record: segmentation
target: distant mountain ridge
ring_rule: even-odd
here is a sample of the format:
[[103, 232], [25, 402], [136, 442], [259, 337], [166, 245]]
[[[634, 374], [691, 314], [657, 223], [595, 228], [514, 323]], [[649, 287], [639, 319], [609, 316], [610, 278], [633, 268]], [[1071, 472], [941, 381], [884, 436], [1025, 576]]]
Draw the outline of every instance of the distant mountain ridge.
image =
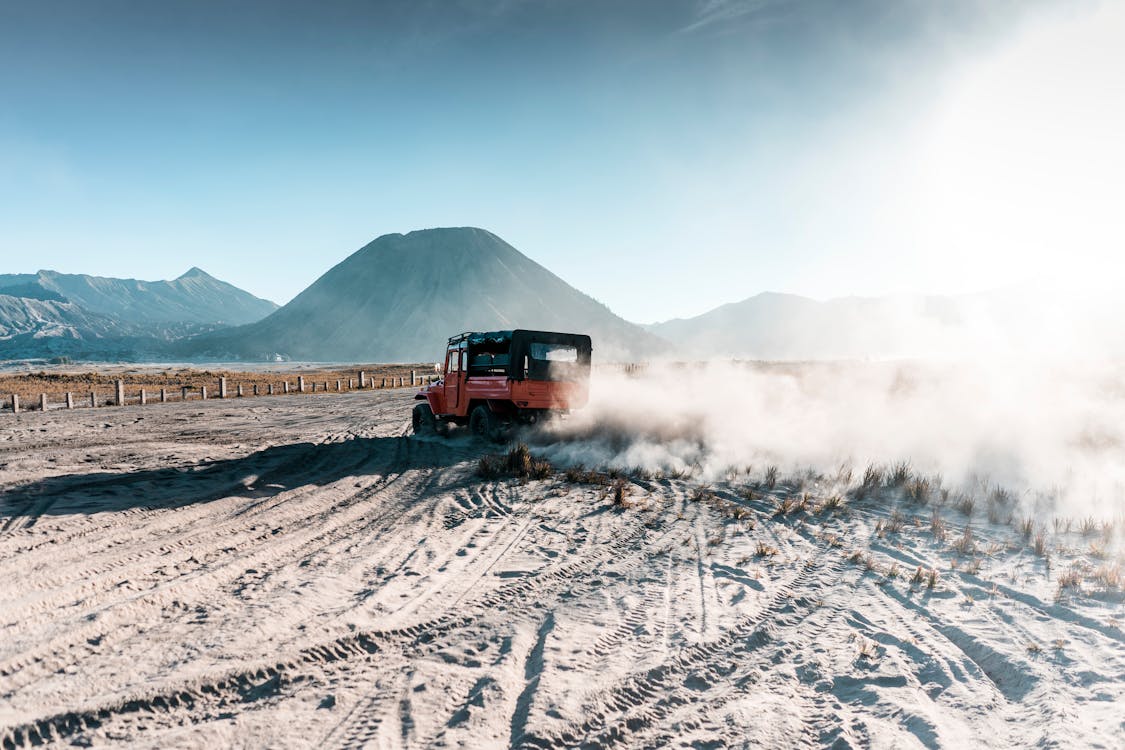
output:
[[692, 318], [671, 320], [646, 326], [649, 331], [666, 339], [684, 357], [725, 357], [778, 360], [993, 355], [1003, 352], [1050, 353], [1065, 345], [1072, 352], [1125, 355], [1125, 334], [1119, 322], [1125, 318], [1125, 307], [1119, 301], [1024, 288], [1009, 288], [965, 295], [902, 295], [878, 297], [845, 297], [819, 301], [797, 295], [766, 292], [738, 302], [726, 304]]
[[149, 281], [92, 276], [83, 274], [67, 274], [46, 270], [33, 274], [0, 275], [0, 293], [9, 293], [12, 288], [37, 288], [50, 292], [91, 312], [113, 316], [135, 324], [188, 323], [211, 325], [239, 325], [259, 320], [278, 308], [275, 303], [256, 297], [228, 283], [216, 279], [200, 269], [195, 267], [173, 280]]
[[663, 342], [570, 285], [493, 234], [477, 227], [431, 229], [380, 236], [322, 275], [291, 302], [258, 323], [198, 336], [183, 342], [183, 354], [196, 358], [264, 359], [279, 355], [293, 359], [328, 361], [430, 361], [440, 358], [447, 337], [462, 331], [525, 328], [583, 332], [594, 337], [596, 356], [601, 359], [642, 356], [663, 350]]
[[278, 308], [276, 304], [256, 297], [195, 267], [171, 281], [144, 281], [62, 273], [46, 270], [33, 274], [0, 274], [0, 358], [27, 358], [63, 356], [91, 359], [148, 359], [165, 357], [169, 341], [189, 335], [257, 320]]

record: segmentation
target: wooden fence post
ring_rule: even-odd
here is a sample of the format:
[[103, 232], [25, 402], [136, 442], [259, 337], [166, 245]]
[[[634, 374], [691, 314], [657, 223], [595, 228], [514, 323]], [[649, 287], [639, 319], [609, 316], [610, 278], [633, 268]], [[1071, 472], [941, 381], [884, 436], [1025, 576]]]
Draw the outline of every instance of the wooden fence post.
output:
[[236, 393], [239, 398], [244, 396], [243, 384], [238, 382], [236, 389]]
[[290, 390], [290, 385], [287, 380], [284, 383], [284, 389], [283, 389], [285, 394], [289, 394]]
[[91, 390], [90, 395], [90, 406], [95, 409], [97, 406], [96, 392]]
[[13, 414], [18, 414], [20, 410], [19, 398], [18, 394], [12, 394], [11, 398], [11, 402]]
[[359, 371], [359, 386], [361, 389], [366, 387], [366, 371]]
[[219, 398], [224, 399], [228, 397], [227, 377], [219, 377]]
[[305, 390], [305, 380], [303, 376], [298, 376], [298, 391], [304, 394]]
[[119, 379], [115, 381], [115, 406], [121, 406], [125, 404], [124, 385], [123, 380]]
[[144, 405], [147, 403], [147, 398], [145, 389], [141, 387], [140, 392], [139, 404]]
[[162, 387], [160, 390], [160, 399], [161, 403], [167, 403], [167, 389]]
[[388, 378], [384, 377], [382, 379], [381, 388], [386, 388], [387, 386], [387, 379]]
[[416, 372], [415, 370], [411, 370], [411, 379], [410, 384], [412, 387], [416, 385]]
[[253, 384], [252, 393], [255, 397], [259, 395], [259, 387], [257, 383]]
[[206, 386], [202, 386], [200, 387], [201, 395], [201, 400], [207, 400], [207, 388]]
[[40, 403], [40, 411], [46, 412], [48, 407], [47, 398], [47, 393], [41, 393], [39, 401]]
[[187, 386], [183, 386], [181, 390], [181, 400], [186, 402], [189, 398], [189, 389]]
[[272, 382], [268, 384], [268, 395], [274, 395], [274, 385]]
[[73, 392], [66, 392], [65, 397], [65, 403], [67, 409], [74, 409]]

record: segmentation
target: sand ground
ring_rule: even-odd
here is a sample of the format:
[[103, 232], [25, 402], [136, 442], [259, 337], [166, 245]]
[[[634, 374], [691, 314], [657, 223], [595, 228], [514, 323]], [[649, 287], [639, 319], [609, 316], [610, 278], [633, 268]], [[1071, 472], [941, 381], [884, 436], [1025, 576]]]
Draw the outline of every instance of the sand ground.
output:
[[[250, 399], [5, 416], [0, 433], [0, 745], [11, 748], [40, 744], [155, 747], [915, 747], [1120, 747], [1125, 733], [1125, 636], [1120, 593], [1090, 584], [1060, 594], [1060, 572], [1089, 563], [1090, 529], [1052, 532], [1046, 559], [1011, 527], [904, 500], [895, 490], [858, 493], [848, 477], [784, 477], [771, 487], [747, 475], [716, 482], [636, 476], [626, 480], [621, 504], [608, 487], [565, 480], [482, 479], [475, 471], [479, 456], [496, 449], [460, 435], [449, 439], [408, 437], [410, 392], [376, 391], [307, 398]], [[933, 512], [949, 526], [944, 538], [931, 530]], [[971, 550], [954, 545], [971, 522]]]

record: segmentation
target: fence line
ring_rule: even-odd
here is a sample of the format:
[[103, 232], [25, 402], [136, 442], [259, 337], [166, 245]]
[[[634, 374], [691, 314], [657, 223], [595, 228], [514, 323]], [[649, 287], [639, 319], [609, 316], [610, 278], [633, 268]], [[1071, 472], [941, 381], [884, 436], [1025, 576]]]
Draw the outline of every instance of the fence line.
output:
[[[282, 395], [292, 394], [365, 391], [419, 387], [436, 381], [440, 377], [432, 374], [420, 375], [412, 369], [409, 376], [384, 376], [379, 384], [365, 371], [359, 371], [358, 378], [336, 379], [334, 391], [330, 387], [331, 380], [314, 382], [306, 380], [304, 376], [297, 376], [294, 389], [287, 378], [283, 383]], [[124, 380], [118, 379], [114, 382], [112, 394], [100, 404], [97, 389], [89, 390], [87, 407], [80, 407], [73, 391], [67, 391], [61, 401], [51, 402], [47, 393], [41, 393], [35, 406], [30, 408], [22, 404], [18, 394], [11, 393], [0, 407], [4, 411], [13, 414], [29, 411], [72, 410], [78, 408], [96, 408], [107, 406], [145, 405], [149, 403], [150, 392], [139, 386], [133, 395], [127, 392]], [[260, 388], [258, 383], [252, 383], [252, 395], [247, 395], [244, 381], [237, 381], [232, 394], [227, 377], [219, 377], [210, 392], [207, 386], [181, 386], [179, 402], [198, 400], [241, 398], [279, 395], [274, 382], [267, 383], [265, 389]], [[159, 390], [159, 403], [175, 403], [166, 386]]]

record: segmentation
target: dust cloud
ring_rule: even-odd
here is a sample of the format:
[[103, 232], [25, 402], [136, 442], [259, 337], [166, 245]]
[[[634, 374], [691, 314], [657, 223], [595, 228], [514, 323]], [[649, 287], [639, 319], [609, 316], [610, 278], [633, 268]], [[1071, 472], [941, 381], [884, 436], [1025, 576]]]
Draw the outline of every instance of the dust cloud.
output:
[[916, 472], [942, 475], [946, 486], [1001, 486], [1019, 494], [1027, 505], [1106, 516], [1125, 512], [1125, 368], [1013, 359], [1004, 363], [958, 362], [743, 363], [721, 362], [652, 365], [633, 375], [605, 369], [593, 373], [589, 406], [538, 432], [534, 439], [537, 449], [561, 463], [661, 471], [690, 471], [703, 480], [719, 479], [733, 471], [763, 472], [771, 464], [785, 474], [810, 470], [836, 476], [843, 465], [859, 476], [868, 464], [888, 465], [907, 460]]

